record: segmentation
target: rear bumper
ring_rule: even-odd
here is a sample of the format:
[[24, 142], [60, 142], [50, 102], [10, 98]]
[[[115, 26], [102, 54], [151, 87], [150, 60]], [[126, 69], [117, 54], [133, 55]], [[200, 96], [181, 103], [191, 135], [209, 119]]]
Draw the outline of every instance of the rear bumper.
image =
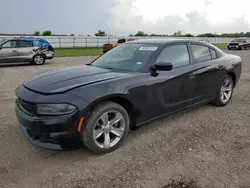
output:
[[72, 122], [72, 115], [70, 115], [59, 117], [38, 117], [28, 114], [20, 109], [17, 103], [16, 108], [16, 116], [19, 122], [22, 133], [29, 141], [32, 144], [36, 146], [41, 148], [54, 150], [69, 149], [75, 149], [81, 147], [81, 141], [80, 134], [74, 129], [76, 122]]

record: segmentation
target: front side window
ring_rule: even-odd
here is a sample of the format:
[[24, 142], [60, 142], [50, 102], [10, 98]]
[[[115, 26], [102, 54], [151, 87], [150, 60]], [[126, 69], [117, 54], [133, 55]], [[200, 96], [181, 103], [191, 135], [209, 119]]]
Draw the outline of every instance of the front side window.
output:
[[157, 44], [145, 44], [129, 43], [125, 43], [116, 47], [99, 58], [92, 63], [90, 64], [93, 66], [104, 67], [102, 68], [130, 71], [136, 71], [144, 65], [149, 59], [153, 53], [157, 50], [159, 45]]
[[189, 54], [187, 46], [188, 45], [182, 44], [180, 45], [169, 46], [162, 50], [162, 51], [158, 57], [156, 61], [157, 62], [162, 62], [171, 63], [173, 64], [173, 68], [184, 66], [189, 64], [190, 62]]
[[191, 45], [195, 60], [196, 63], [198, 63], [210, 60], [212, 59], [211, 56], [209, 48], [204, 46], [198, 45]]
[[16, 41], [12, 40], [10, 41], [8, 41], [1, 45], [3, 46], [0, 47], [5, 48], [16, 48]]

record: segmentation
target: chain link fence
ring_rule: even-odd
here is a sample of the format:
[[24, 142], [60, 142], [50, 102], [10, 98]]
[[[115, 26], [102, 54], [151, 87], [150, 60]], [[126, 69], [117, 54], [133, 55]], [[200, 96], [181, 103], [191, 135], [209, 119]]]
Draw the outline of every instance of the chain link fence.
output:
[[[41, 36], [41, 38], [45, 38], [46, 39], [56, 48], [66, 48], [85, 47], [101, 47], [104, 45], [102, 44], [111, 43], [116, 43], [118, 39], [123, 37], [94, 37], [74, 36]], [[190, 37], [164, 37], [150, 36], [148, 37], [131, 37], [129, 38], [140, 39], [164, 39], [175, 38], [175, 39], [179, 38], [186, 39], [192, 39], [207, 40], [211, 43], [228, 43], [234, 38], [210, 38], [212, 37], [207, 38], [201, 37], [202, 38]], [[0, 39], [5, 37], [4, 36], [0, 36]]]

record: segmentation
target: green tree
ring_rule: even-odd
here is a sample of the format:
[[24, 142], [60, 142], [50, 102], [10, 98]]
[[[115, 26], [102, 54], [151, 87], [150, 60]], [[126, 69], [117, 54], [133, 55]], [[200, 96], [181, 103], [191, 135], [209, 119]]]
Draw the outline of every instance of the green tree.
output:
[[42, 35], [45, 36], [51, 36], [52, 34], [52, 32], [48, 30], [44, 31]]
[[183, 34], [182, 33], [181, 31], [178, 31], [176, 32], [171, 36], [175, 37], [179, 37]]
[[182, 36], [185, 37], [193, 37], [195, 36], [189, 33]]
[[99, 31], [96, 33], [95, 32], [95, 36], [107, 36], [106, 32], [101, 30], [97, 30]]
[[208, 33], [203, 34], [197, 35], [197, 37], [221, 37], [217, 35], [218, 34]]
[[34, 36], [39, 36], [40, 35], [40, 31], [35, 31], [34, 34]]
[[148, 34], [147, 34], [142, 31], [138, 31], [134, 36], [148, 36]]

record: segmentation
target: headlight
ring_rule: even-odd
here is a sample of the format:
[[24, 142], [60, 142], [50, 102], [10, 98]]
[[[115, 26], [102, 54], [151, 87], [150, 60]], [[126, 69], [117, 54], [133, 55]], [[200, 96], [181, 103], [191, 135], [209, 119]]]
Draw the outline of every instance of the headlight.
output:
[[77, 108], [73, 105], [69, 104], [37, 104], [37, 114], [42, 115], [62, 115], [71, 113], [75, 111], [76, 109]]

